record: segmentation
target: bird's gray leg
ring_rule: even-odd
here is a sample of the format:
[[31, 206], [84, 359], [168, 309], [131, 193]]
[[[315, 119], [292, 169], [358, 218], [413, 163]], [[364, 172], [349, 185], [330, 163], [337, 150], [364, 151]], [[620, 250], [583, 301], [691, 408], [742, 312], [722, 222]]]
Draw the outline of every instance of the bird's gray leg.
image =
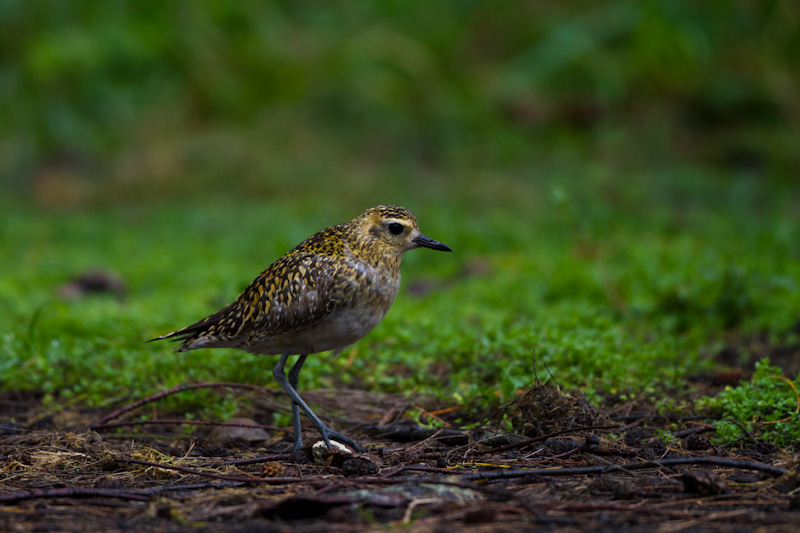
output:
[[322, 422], [299, 395], [295, 389], [288, 380], [284, 369], [291, 350], [287, 349], [281, 356], [273, 371], [273, 376], [281, 387], [285, 390], [292, 400], [308, 417], [321, 435], [328, 449], [331, 450], [329, 435], [335, 437], [339, 440], [351, 446], [357, 451], [361, 452], [364, 450], [351, 439], [337, 432], [329, 430], [326, 425]]
[[[300, 416], [299, 412], [300, 410], [298, 403], [292, 401], [292, 418], [295, 440], [293, 452], [299, 451], [302, 447], [302, 440]], [[299, 373], [304, 363], [308, 356], [307, 354], [300, 355], [288, 374], [288, 382], [296, 391], [299, 381]]]
[[[313, 412], [299, 395], [287, 378], [285, 371], [285, 366], [291, 349], [287, 349], [281, 356], [273, 371], [273, 375], [277, 382], [287, 393], [293, 401], [293, 424], [299, 423], [299, 412], [298, 418], [294, 418], [294, 410], [296, 405], [303, 410], [320, 433], [328, 449], [331, 449], [330, 441], [328, 435], [328, 429], [322, 422]], [[294, 440], [297, 442], [297, 435]]]

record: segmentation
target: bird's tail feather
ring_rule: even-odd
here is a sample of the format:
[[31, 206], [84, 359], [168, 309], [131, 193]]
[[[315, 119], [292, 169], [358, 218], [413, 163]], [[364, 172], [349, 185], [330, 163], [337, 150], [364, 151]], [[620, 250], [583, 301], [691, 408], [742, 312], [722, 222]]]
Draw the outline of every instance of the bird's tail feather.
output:
[[216, 330], [219, 323], [233, 304], [233, 302], [216, 313], [186, 327], [146, 341], [151, 342], [159, 340], [170, 340], [174, 342], [182, 342], [174, 350], [179, 352], [192, 349], [192, 344], [194, 340], [212, 333]]

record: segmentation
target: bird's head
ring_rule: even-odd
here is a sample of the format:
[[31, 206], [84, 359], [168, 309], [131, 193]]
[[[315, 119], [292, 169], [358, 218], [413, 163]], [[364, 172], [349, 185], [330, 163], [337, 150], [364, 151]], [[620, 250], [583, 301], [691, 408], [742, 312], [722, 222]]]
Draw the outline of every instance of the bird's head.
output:
[[382, 255], [399, 257], [405, 252], [411, 249], [422, 247], [443, 251], [453, 251], [448, 246], [421, 233], [418, 226], [416, 218], [411, 212], [400, 206], [382, 205], [370, 209], [352, 221], [358, 242], [364, 247], [365, 251]]

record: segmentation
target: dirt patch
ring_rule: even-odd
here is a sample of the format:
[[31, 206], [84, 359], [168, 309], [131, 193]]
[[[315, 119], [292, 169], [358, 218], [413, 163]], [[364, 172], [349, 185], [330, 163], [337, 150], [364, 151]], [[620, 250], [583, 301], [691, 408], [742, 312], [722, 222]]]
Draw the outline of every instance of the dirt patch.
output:
[[[406, 411], [413, 403], [399, 396], [369, 394], [362, 391], [312, 391], [307, 397], [322, 416], [368, 447], [368, 453], [335, 452], [316, 446], [314, 430], [305, 431], [306, 446], [300, 454], [290, 454], [292, 435], [288, 430], [257, 423], [270, 417], [274, 391], [234, 384], [197, 384], [215, 389], [246, 387], [257, 407], [248, 419], [229, 420], [226, 427], [212, 421], [183, 421], [166, 418], [139, 420], [165, 393], [113, 412], [73, 408], [48, 413], [35, 393], [0, 395], [0, 531], [91, 531], [215, 529], [288, 531], [357, 530], [412, 526], [415, 531], [440, 531], [447, 527], [487, 531], [565, 528], [578, 531], [615, 530], [680, 530], [739, 531], [767, 525], [771, 531], [793, 530], [800, 519], [800, 480], [792, 457], [775, 449], [734, 450], [712, 445], [712, 421], [695, 416], [684, 419], [658, 416], [645, 405], [617, 402], [598, 410], [577, 394], [541, 383], [492, 415], [486, 425], [467, 430], [451, 426], [458, 412], [433, 407], [416, 420], [435, 422], [435, 428], [410, 424]], [[416, 413], [424, 402], [413, 402]], [[674, 438], [665, 445], [665, 432]]]
[[[752, 374], [755, 368], [755, 364], [764, 358], [769, 358], [772, 364], [781, 368], [785, 376], [796, 376], [800, 371], [800, 344], [790, 343], [776, 343], [765, 334], [757, 334], [743, 338], [733, 337], [721, 351], [714, 355], [714, 361], [724, 366], [731, 367], [732, 371], [739, 371], [742, 375], [739, 379], [746, 377]], [[795, 335], [800, 334], [800, 320], [789, 332]]]

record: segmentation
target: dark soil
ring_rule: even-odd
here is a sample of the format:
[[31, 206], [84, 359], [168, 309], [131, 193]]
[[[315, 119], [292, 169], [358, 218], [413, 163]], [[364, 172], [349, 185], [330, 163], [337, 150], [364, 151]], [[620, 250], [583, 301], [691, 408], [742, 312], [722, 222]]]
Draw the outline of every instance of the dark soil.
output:
[[[249, 419], [228, 420], [227, 426], [201, 420], [190, 426], [157, 413], [159, 395], [116, 412], [75, 408], [45, 409], [35, 393], [6, 393], [0, 397], [0, 530], [15, 531], [229, 530], [238, 531], [355, 531], [393, 528], [443, 532], [450, 528], [484, 531], [551, 529], [579, 531], [745, 531], [768, 526], [770, 531], [796, 531], [800, 522], [800, 479], [792, 456], [752, 438], [725, 448], [713, 445], [713, 420], [698, 414], [684, 416], [657, 414], [645, 403], [610, 401], [600, 410], [579, 396], [542, 383], [491, 415], [480, 429], [460, 430], [451, 422], [465, 414], [444, 408], [421, 417], [438, 427], [422, 427], [409, 423], [408, 409], [420, 410], [419, 403], [389, 395], [376, 396], [359, 391], [313, 391], [305, 395], [321, 416], [368, 448], [368, 453], [319, 453], [315, 458], [308, 444], [300, 454], [290, 455], [292, 436], [289, 430], [256, 423], [271, 419], [272, 411], [284, 399], [269, 390], [232, 384], [200, 384], [219, 391], [244, 390], [254, 407]], [[303, 435], [312, 445], [317, 435], [309, 428]], [[674, 437], [666, 445], [663, 432]]]

